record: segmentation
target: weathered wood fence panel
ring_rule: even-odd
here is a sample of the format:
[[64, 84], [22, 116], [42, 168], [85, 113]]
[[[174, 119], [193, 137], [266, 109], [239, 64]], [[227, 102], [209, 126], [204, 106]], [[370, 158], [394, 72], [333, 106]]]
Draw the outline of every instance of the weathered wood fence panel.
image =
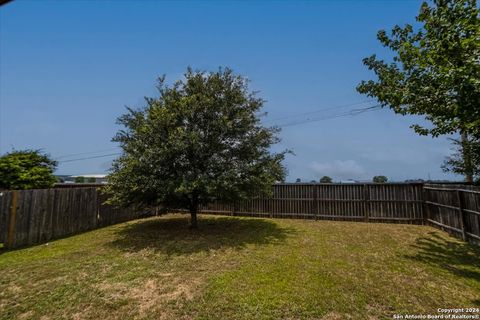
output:
[[0, 241], [8, 248], [13, 248], [40, 243], [70, 235], [138, 218], [145, 215], [145, 212], [137, 211], [132, 208], [122, 209], [103, 204], [106, 199], [105, 195], [101, 194], [96, 187], [84, 188], [42, 189], [17, 191], [2, 191], [0, 198]]
[[260, 197], [252, 200], [240, 201], [234, 204], [223, 204], [220, 200], [201, 207], [201, 211], [208, 213], [226, 213], [234, 215], [288, 218], [321, 219], [364, 221], [423, 223], [422, 194], [422, 184], [278, 184], [273, 186], [273, 194], [271, 198], [264, 198]]
[[480, 187], [458, 185], [424, 185], [425, 217], [427, 222], [465, 240], [480, 242]]
[[214, 214], [224, 214], [244, 216], [313, 219], [348, 220], [357, 221], [374, 222], [421, 224], [428, 224], [442, 229], [465, 240], [476, 242], [480, 242], [480, 187], [457, 185], [386, 183], [388, 184], [282, 184], [274, 185], [273, 196], [269, 198], [257, 198], [253, 200], [243, 201], [231, 205], [216, 201], [201, 208], [202, 212]]

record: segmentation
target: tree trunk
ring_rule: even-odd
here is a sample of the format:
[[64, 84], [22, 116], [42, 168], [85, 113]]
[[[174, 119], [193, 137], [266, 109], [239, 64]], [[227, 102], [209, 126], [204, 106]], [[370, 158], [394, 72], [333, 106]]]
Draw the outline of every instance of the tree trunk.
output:
[[471, 146], [470, 146], [467, 134], [463, 131], [461, 133], [462, 154], [464, 165], [466, 182], [471, 183], [473, 183], [473, 167], [471, 150]]
[[197, 211], [190, 210], [191, 218], [190, 226], [188, 226], [192, 229], [197, 229], [198, 225], [197, 224]]
[[190, 227], [192, 229], [197, 229], [198, 225], [197, 226], [197, 221], [198, 203], [198, 199], [194, 196], [191, 202], [190, 209], [191, 218]]

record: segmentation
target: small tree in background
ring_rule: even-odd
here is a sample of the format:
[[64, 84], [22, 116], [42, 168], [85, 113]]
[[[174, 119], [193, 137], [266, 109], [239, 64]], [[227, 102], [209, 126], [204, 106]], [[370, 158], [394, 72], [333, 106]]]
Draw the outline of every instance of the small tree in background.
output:
[[126, 128], [118, 132], [113, 141], [120, 143], [124, 154], [114, 161], [106, 191], [111, 194], [110, 202], [123, 205], [135, 205], [141, 207], [164, 205], [174, 208], [188, 209], [191, 215], [191, 227], [197, 227], [197, 214], [199, 205], [217, 199], [229, 202], [239, 199], [244, 199], [259, 195], [269, 195], [272, 191], [272, 184], [285, 178], [285, 170], [282, 164], [285, 153], [270, 153], [270, 146], [280, 140], [275, 136], [279, 129], [262, 127], [259, 116], [264, 101], [248, 90], [247, 79], [234, 74], [229, 68], [209, 73], [187, 70], [184, 80], [177, 81], [171, 86], [165, 85], [164, 76], [158, 80], [159, 98], [146, 98], [147, 107], [136, 110], [128, 108], [128, 113], [120, 117], [117, 122]]
[[43, 153], [39, 150], [25, 150], [21, 151], [13, 151], [0, 157], [0, 188], [5, 189], [12, 189], [16, 190], [50, 188], [57, 180], [53, 174], [58, 162], [51, 159], [49, 155]]
[[95, 183], [96, 181], [96, 179], [92, 177], [88, 178], [87, 182], [90, 183]]
[[372, 180], [375, 183], [386, 183], [388, 180], [389, 179], [385, 176], [381, 175], [377, 176], [374, 176]]
[[74, 182], [77, 183], [85, 183], [85, 177], [81, 176], [77, 176], [79, 177], [75, 177]]
[[[450, 172], [461, 175], [471, 174], [474, 180], [478, 181], [480, 178], [480, 140], [470, 136], [466, 138], [462, 139], [449, 139], [452, 141], [454, 153], [446, 158], [442, 166], [443, 172]], [[469, 160], [471, 161], [465, 161], [465, 154]]]
[[295, 182], [296, 183], [301, 183], [302, 182], [300, 178], [297, 178]]
[[328, 176], [324, 176], [320, 179], [320, 183], [332, 183], [332, 178]]

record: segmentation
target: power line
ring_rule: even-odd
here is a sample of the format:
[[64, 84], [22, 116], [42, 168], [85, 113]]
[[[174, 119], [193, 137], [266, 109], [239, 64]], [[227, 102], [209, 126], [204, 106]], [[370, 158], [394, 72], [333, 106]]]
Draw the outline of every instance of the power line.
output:
[[88, 157], [73, 159], [69, 160], [59, 161], [61, 163], [71, 162], [85, 160], [99, 158], [113, 156], [119, 155], [122, 153], [112, 153], [114, 154], [109, 154], [96, 156]]
[[117, 150], [121, 147], [116, 147], [114, 148], [105, 149], [101, 150], [93, 151], [79, 153], [63, 155], [56, 157], [57, 160], [64, 158], [72, 157], [73, 156], [85, 155], [98, 153]]
[[[285, 123], [287, 124], [279, 125], [277, 126], [283, 128], [286, 127], [300, 125], [307, 123], [327, 120], [337, 118], [348, 116], [355, 116], [367, 112], [375, 111], [381, 109], [381, 105], [376, 105], [363, 108], [352, 109], [346, 112], [320, 117], [316, 117]], [[346, 105], [339, 106], [326, 108], [316, 111], [305, 113], [297, 114], [297, 116], [306, 115], [316, 114], [317, 113], [346, 107], [371, 102], [372, 100], [366, 101], [354, 103]], [[120, 153], [114, 153], [110, 154], [102, 155], [59, 161], [61, 163], [63, 163], [93, 159], [114, 156], [122, 154]], [[89, 152], [80, 153], [60, 156], [56, 158], [58, 159], [78, 155], [91, 154], [113, 150], [116, 150], [121, 147], [117, 147], [113, 149], [107, 149]], [[286, 117], [277, 118], [274, 120], [278, 120], [285, 119], [294, 117], [296, 116]], [[273, 119], [270, 121], [274, 121]]]
[[376, 101], [372, 99], [370, 100], [366, 100], [358, 102], [346, 104], [345, 105], [331, 106], [319, 109], [319, 110], [302, 113], [295, 114], [272, 119], [268, 119], [267, 122], [277, 121], [279, 120], [290, 119], [296, 117], [314, 114], [323, 112], [328, 111], [342, 109], [344, 108], [367, 103], [373, 102]]
[[333, 115], [317, 118], [310, 119], [306, 119], [301, 121], [293, 122], [282, 125], [279, 127], [286, 127], [290, 126], [301, 125], [307, 123], [320, 121], [349, 116], [354, 116], [367, 112], [379, 110], [381, 109], [381, 106], [372, 106], [374, 107], [369, 107], [361, 109], [354, 109], [349, 111], [345, 113]]
[[367, 112], [379, 110], [381, 109], [381, 105], [374, 105], [376, 106], [372, 106], [364, 108], [357, 109], [353, 109], [347, 112], [322, 117], [308, 118], [307, 119], [290, 122], [287, 123], [282, 125], [282, 124], [278, 125], [278, 127], [282, 128], [292, 126], [299, 125], [311, 122], [321, 121], [326, 120], [342, 117], [349, 116], [353, 116], [361, 114]]

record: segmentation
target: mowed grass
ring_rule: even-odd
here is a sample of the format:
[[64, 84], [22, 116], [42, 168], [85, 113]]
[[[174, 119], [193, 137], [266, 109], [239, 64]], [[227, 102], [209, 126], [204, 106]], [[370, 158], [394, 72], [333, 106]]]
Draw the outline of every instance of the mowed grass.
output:
[[354, 223], [346, 222], [285, 220], [201, 216], [199, 230], [188, 230], [188, 216], [169, 215], [161, 217], [145, 219], [109, 227], [25, 249], [0, 252], [0, 319], [369, 319], [391, 318], [393, 314], [435, 313], [438, 308], [480, 307], [480, 249], [457, 240], [438, 230], [423, 226]]

